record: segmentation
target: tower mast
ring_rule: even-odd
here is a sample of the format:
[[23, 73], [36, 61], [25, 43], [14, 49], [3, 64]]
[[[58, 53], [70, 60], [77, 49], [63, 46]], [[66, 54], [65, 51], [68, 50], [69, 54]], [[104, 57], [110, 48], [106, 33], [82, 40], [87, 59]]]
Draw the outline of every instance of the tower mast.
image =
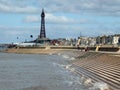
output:
[[41, 18], [41, 27], [40, 34], [40, 38], [46, 38], [45, 25], [45, 16], [44, 9], [42, 9]]

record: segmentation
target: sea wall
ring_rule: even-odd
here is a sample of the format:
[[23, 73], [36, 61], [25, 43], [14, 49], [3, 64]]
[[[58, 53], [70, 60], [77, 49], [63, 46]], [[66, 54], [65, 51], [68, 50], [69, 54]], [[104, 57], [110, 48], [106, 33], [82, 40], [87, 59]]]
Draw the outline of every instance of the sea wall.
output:
[[16, 53], [28, 53], [37, 54], [35, 53], [39, 54], [37, 53], [41, 54], [45, 54], [54, 53], [58, 52], [62, 50], [63, 51], [67, 50], [71, 50], [86, 51], [97, 51], [112, 52], [119, 52], [120, 50], [120, 48], [118, 47], [102, 47], [104, 46], [98, 47], [78, 47], [80, 48], [73, 46], [48, 46], [44, 47], [46, 46], [43, 46], [39, 47], [23, 47], [9, 48], [6, 50], [2, 52]]
[[104, 51], [115, 52], [119, 51], [120, 48], [116, 47], [101, 47], [100, 46], [99, 51]]
[[86, 80], [90, 79], [92, 81], [88, 82], [94, 86], [97, 82], [98, 83], [100, 84], [101, 82], [107, 85], [107, 87], [105, 87], [101, 86], [94, 90], [120, 90], [119, 83], [119, 79], [118, 79], [120, 76], [119, 71], [120, 73], [120, 54], [107, 53], [91, 52], [86, 52], [80, 56], [77, 57], [72, 63], [71, 69], [75, 68], [74, 69], [74, 73], [75, 72], [81, 76], [83, 76], [87, 79]]

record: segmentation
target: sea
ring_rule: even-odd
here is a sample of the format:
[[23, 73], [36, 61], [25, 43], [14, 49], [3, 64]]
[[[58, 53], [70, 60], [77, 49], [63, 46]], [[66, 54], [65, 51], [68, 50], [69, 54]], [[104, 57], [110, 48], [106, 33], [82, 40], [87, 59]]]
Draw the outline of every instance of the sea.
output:
[[67, 69], [67, 68], [65, 67], [70, 65], [69, 61], [71, 59], [67, 56], [58, 54], [59, 55], [54, 55], [50, 54], [48, 55], [30, 54], [20, 54], [4, 53], [0, 53], [0, 90], [94, 90], [92, 89], [91, 89], [87, 86], [82, 84], [81, 78], [76, 74]]

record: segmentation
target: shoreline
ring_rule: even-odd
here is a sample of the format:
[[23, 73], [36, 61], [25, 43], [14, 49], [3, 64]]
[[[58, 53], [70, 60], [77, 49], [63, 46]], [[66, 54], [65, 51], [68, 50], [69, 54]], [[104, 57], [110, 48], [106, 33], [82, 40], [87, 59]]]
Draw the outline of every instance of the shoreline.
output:
[[120, 79], [120, 74], [117, 72], [120, 72], [120, 53], [118, 52], [100, 52], [90, 51], [86, 52], [82, 51], [81, 53], [81, 51], [76, 49], [77, 50], [67, 49], [58, 49], [60, 50], [56, 49], [8, 49], [8, 50], [4, 52], [6, 53], [10, 53], [25, 54], [44, 54], [51, 55], [55, 54], [58, 55], [58, 54], [62, 55], [66, 55], [70, 57], [74, 57], [74, 60], [70, 60], [70, 63], [73, 64], [65, 69], [69, 68], [67, 69], [71, 71], [74, 73], [76, 73], [81, 76], [84, 75], [85, 77], [90, 79], [90, 82], [88, 84], [99, 82], [103, 82], [107, 84], [108, 85], [110, 89], [108, 89], [108, 86], [106, 90], [118, 90], [120, 89], [119, 85]]

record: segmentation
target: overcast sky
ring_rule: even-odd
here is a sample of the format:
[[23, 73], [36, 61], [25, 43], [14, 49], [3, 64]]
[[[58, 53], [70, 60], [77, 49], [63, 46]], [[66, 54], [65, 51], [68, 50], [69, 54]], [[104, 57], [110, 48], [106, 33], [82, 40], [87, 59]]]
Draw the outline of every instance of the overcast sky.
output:
[[120, 0], [0, 0], [0, 43], [4, 43], [21, 42], [27, 40], [34, 40], [29, 36], [32, 35], [34, 39], [39, 35], [40, 31], [40, 16], [42, 9], [43, 8], [44, 8], [46, 16], [45, 15], [47, 37], [50, 38], [69, 38], [73, 37], [76, 38], [81, 35], [84, 36], [90, 36], [107, 35], [116, 34], [120, 33]]

